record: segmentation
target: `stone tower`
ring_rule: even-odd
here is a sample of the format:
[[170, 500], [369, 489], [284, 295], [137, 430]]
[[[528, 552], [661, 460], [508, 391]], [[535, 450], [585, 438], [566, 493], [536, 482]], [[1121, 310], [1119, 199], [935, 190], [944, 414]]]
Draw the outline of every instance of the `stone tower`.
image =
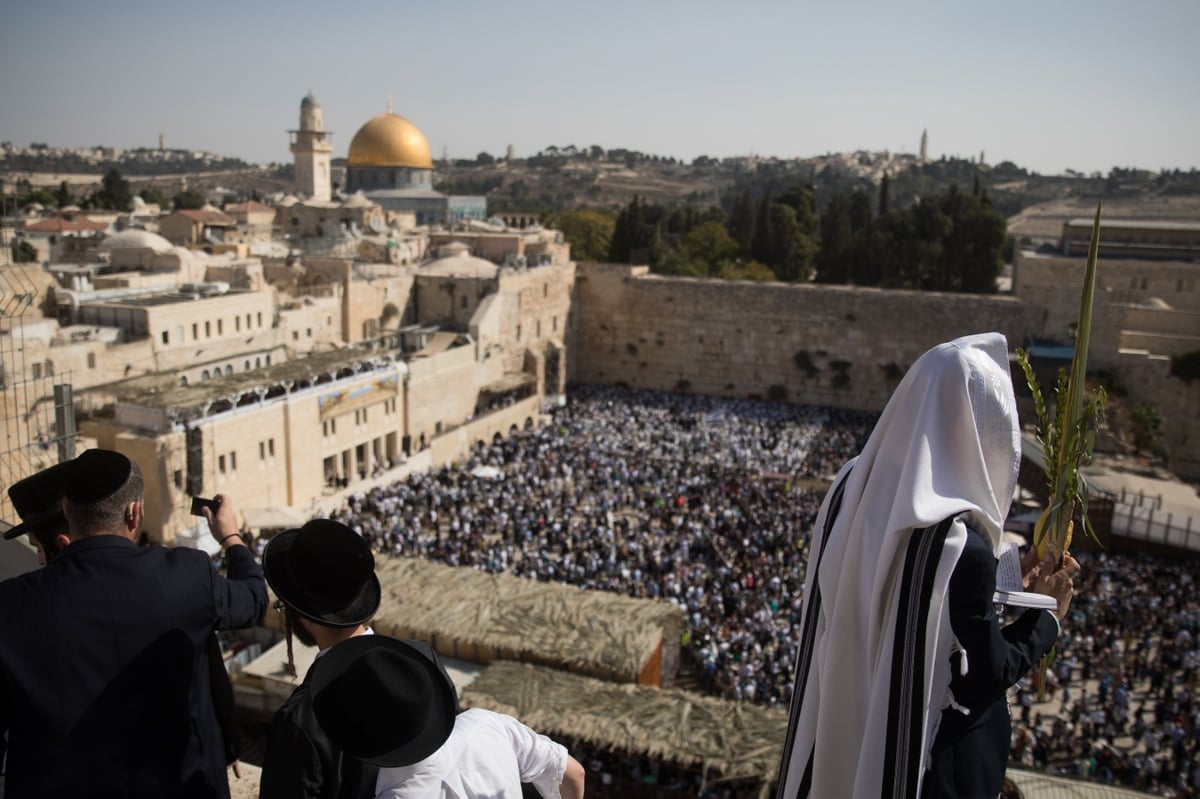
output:
[[923, 130], [920, 142], [919, 159], [921, 163], [927, 162], [928, 158], [928, 143], [927, 130]]
[[300, 111], [300, 125], [298, 130], [289, 131], [292, 136], [290, 149], [294, 157], [294, 178], [297, 191], [317, 200], [329, 200], [331, 196], [331, 176], [330, 169], [332, 146], [329, 133], [323, 130], [322, 111], [320, 105], [311, 92], [302, 99]]

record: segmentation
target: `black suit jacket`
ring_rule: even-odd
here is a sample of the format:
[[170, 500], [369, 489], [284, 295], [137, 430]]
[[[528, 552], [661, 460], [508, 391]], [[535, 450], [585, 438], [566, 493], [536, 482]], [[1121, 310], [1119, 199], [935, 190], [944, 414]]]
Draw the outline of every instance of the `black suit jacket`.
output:
[[379, 768], [342, 753], [328, 738], [317, 723], [312, 705], [309, 681], [311, 671], [275, 715], [268, 737], [261, 775], [260, 799], [370, 799], [374, 797]]
[[932, 751], [931, 769], [925, 776], [922, 797], [953, 797], [957, 799], [996, 799], [1001, 788], [1010, 749], [1011, 725], [1005, 695], [1053, 645], [1058, 633], [1058, 625], [1050, 611], [1029, 610], [1001, 629], [993, 603], [997, 562], [982, 534], [969, 530], [966, 546], [951, 576], [948, 596], [952, 631], [966, 652], [967, 674], [961, 674], [962, 656], [956, 652], [952, 657], [951, 689], [956, 703], [969, 711], [969, 715], [950, 707], [943, 711]]
[[75, 541], [46, 567], [0, 584], [0, 731], [8, 732], [7, 799], [50, 796], [95, 797], [228, 797], [222, 737], [213, 711], [207, 644], [213, 630], [245, 628], [259, 623], [267, 604], [265, 581], [248, 548], [238, 546], [227, 552], [229, 579], [219, 576], [207, 554], [196, 550], [141, 547], [122, 537], [106, 535]]

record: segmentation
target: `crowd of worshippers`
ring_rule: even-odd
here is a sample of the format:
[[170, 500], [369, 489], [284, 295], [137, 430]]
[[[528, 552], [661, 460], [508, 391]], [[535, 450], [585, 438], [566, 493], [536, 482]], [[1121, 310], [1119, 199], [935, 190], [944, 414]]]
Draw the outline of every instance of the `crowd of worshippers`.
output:
[[1141, 555], [1109, 555], [1083, 556], [1085, 582], [1074, 598], [1071, 621], [1058, 641], [1060, 653], [1047, 677], [1046, 695], [1050, 706], [1037, 704], [1036, 673], [1023, 681], [1013, 702], [1014, 730], [1012, 762], [1058, 773], [1127, 786], [1159, 795], [1200, 796], [1200, 699], [1197, 695], [1197, 679], [1200, 675], [1200, 586], [1194, 578], [1195, 562]]
[[[411, 476], [400, 483], [351, 496], [336, 517], [358, 530], [379, 551], [639, 596], [667, 598], [683, 606], [689, 621], [686, 643], [711, 688], [721, 696], [787, 707], [808, 542], [824, 488], [804, 481], [830, 474], [859, 449], [873, 422], [872, 416], [748, 401], [581, 386], [564, 407], [552, 409], [552, 423], [480, 449], [468, 463]], [[1063, 713], [1021, 723], [1023, 708], [1035, 705], [1036, 685], [1027, 677], [1014, 697], [1014, 762], [1128, 785], [1177, 787], [1200, 793], [1200, 702], [1194, 700], [1200, 645], [1200, 601], [1189, 563], [1150, 557], [1081, 556], [1087, 581], [1077, 594], [1048, 685]], [[481, 464], [503, 469], [503, 480], [479, 479], [470, 473]], [[1153, 625], [1138, 614], [1152, 608]], [[1100, 680], [1090, 695], [1084, 691], [1090, 680]], [[1133, 738], [1130, 746], [1118, 746], [1122, 735]]]
[[[481, 448], [467, 463], [412, 475], [399, 483], [352, 496], [333, 517], [359, 531], [378, 552], [423, 557], [434, 561], [649, 598], [665, 598], [679, 605], [688, 616], [685, 640], [709, 686], [723, 696], [785, 708], [791, 680], [809, 532], [820, 505], [825, 483], [811, 478], [830, 474], [856, 452], [875, 420], [871, 415], [773, 403], [581, 386], [544, 427]], [[478, 478], [471, 473], [483, 465], [501, 469], [504, 479]]]

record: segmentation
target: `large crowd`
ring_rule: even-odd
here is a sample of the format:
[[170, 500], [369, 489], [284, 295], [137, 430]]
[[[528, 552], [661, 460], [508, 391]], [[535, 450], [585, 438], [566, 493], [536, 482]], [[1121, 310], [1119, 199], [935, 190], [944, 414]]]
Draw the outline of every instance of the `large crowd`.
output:
[[707, 683], [725, 696], [785, 708], [789, 693], [809, 535], [823, 495], [814, 478], [830, 475], [862, 445], [874, 419], [869, 416], [782, 404], [585, 387], [553, 411], [550, 423], [482, 448], [467, 463], [410, 476], [407, 480], [352, 497], [335, 517], [361, 532], [379, 552], [419, 556], [445, 563], [675, 602], [689, 621], [685, 642]]
[[[790, 696], [805, 566], [813, 525], [828, 481], [863, 445], [876, 417], [821, 408], [583, 386], [551, 410], [549, 423], [479, 448], [467, 462], [411, 476], [394, 484], [351, 496], [335, 517], [358, 530], [378, 551], [676, 603], [688, 617], [684, 645], [704, 685], [718, 695], [786, 709]], [[1080, 556], [1085, 571], [1044, 690], [1053, 693], [1053, 706], [1036, 701], [1036, 674], [1025, 680], [1013, 697], [1013, 763], [1177, 796], [1200, 795], [1200, 705], [1195, 684], [1200, 658], [1200, 598], [1190, 562], [1123, 555]]]

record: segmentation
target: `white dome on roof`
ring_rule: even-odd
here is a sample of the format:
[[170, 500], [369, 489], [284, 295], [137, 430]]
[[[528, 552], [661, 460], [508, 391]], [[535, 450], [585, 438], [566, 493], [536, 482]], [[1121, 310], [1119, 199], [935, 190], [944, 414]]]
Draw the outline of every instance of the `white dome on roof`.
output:
[[283, 197], [278, 203], [279, 206], [284, 207], [289, 207], [301, 201], [294, 195], [289, 194]]
[[[499, 271], [499, 266], [485, 259], [469, 255], [465, 249], [451, 254], [447, 254], [421, 267], [417, 274], [450, 277], [463, 277], [488, 279], [495, 278]], [[453, 243], [440, 249], [441, 254], [453, 247]]]
[[108, 252], [121, 249], [150, 249], [156, 254], [160, 255], [171, 251], [173, 246], [170, 242], [160, 235], [139, 229], [130, 229], [104, 239], [99, 248], [100, 252]]
[[344, 207], [351, 208], [367, 207], [373, 204], [364, 194], [360, 189], [351, 195], [343, 203]]

